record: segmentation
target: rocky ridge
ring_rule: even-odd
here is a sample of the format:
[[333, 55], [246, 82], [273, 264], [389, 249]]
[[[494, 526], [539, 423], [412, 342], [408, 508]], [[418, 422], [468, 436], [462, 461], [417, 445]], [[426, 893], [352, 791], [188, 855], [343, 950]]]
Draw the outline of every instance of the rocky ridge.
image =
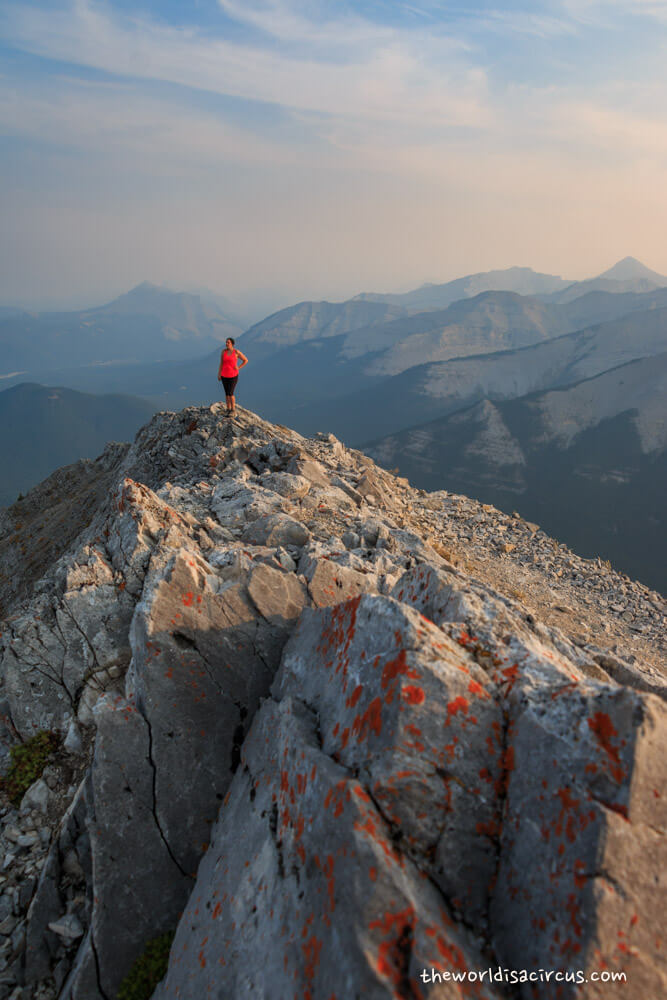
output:
[[[231, 422], [216, 407], [157, 414], [129, 449], [114, 445], [102, 460], [61, 471], [68, 490], [49, 514], [39, 513], [46, 485], [3, 514], [2, 748], [47, 729], [61, 736], [60, 749], [18, 806], [5, 800], [0, 826], [0, 999], [109, 1000], [150, 939], [176, 929], [169, 970], [155, 997], [347, 997], [566, 997], [573, 989], [559, 984], [423, 983], [420, 970], [460, 971], [495, 967], [625, 971], [635, 993], [659, 997], [667, 977], [659, 938], [664, 847], [665, 665], [664, 599], [598, 561], [581, 560], [535, 526], [463, 497], [416, 490], [327, 434], [311, 440], [243, 411]], [[17, 520], [40, 516], [41, 540], [28, 569], [12, 560], [25, 539]], [[619, 996], [623, 985], [589, 981], [577, 996]]]

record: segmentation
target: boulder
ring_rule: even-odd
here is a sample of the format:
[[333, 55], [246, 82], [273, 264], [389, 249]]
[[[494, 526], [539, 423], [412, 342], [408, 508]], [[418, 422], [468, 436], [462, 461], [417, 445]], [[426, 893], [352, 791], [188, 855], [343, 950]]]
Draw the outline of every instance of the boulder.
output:
[[504, 720], [491, 681], [468, 653], [412, 610], [387, 597], [366, 595], [324, 611], [304, 612], [287, 646], [273, 689], [275, 696], [299, 697], [317, 712], [323, 750], [360, 776], [394, 833], [394, 841], [437, 883], [452, 910], [483, 926], [486, 918], [488, 887], [495, 871], [500, 812], [498, 790], [502, 780]]
[[[240, 746], [262, 696], [267, 696], [285, 641], [308, 597], [297, 577], [246, 557], [213, 568], [195, 548], [158, 553], [152, 560], [131, 627], [132, 661], [127, 680], [128, 698], [103, 699], [94, 710], [97, 729], [90, 813], [93, 865], [91, 892], [95, 902], [90, 925], [62, 997], [80, 1000], [91, 990], [92, 961], [97, 958], [103, 993], [112, 996], [149, 939], [173, 927], [187, 899], [202, 855], [207, 850], [211, 827], [240, 759]], [[119, 803], [126, 813], [114, 815]], [[111, 928], [116, 923], [124, 929], [116, 933]]]
[[[312, 997], [436, 997], [445, 1000], [461, 997], [459, 983], [423, 984], [422, 970], [451, 974], [480, 969], [487, 964], [474, 935], [452, 919], [440, 894], [411, 860], [396, 849], [390, 827], [362, 782], [320, 748], [317, 717], [300, 702], [286, 696], [279, 704], [268, 700], [257, 715], [244, 748], [242, 764], [234, 779], [191, 898], [176, 933], [168, 975], [154, 994], [154, 1000], [195, 1000], [208, 995], [257, 998]], [[475, 983], [474, 996], [488, 1000], [497, 995], [492, 985]]]
[[21, 737], [28, 738], [40, 729], [54, 729], [66, 733], [72, 718], [77, 715], [85, 725], [92, 723], [92, 707], [107, 688], [115, 686], [110, 670], [118, 677], [124, 674], [130, 661], [129, 627], [137, 597], [141, 593], [151, 554], [163, 544], [177, 547], [187, 542], [189, 526], [183, 516], [161, 501], [149, 488], [125, 477], [113, 501], [113, 512], [103, 521], [98, 534], [75, 551], [71, 560], [57, 565], [52, 574], [41, 583], [31, 604], [10, 621], [2, 635], [3, 655], [1, 668], [11, 719]]
[[[659, 997], [667, 991], [667, 973], [655, 929], [660, 926], [667, 872], [666, 811], [661, 786], [667, 742], [667, 709], [661, 699], [625, 689], [588, 684], [570, 686], [558, 694], [544, 692], [513, 711], [507, 752], [510, 759], [498, 874], [490, 910], [494, 947], [504, 965], [575, 969], [590, 981], [578, 994], [585, 997], [626, 996], [627, 983], [592, 983], [591, 973], [625, 973], [628, 983], [643, 996]], [[561, 995], [556, 984], [544, 985], [541, 995], [556, 998]]]
[[192, 884], [192, 876], [182, 869], [166, 838], [157, 808], [151, 729], [134, 702], [120, 697], [105, 696], [96, 707], [97, 735], [86, 822], [91, 845], [92, 862], [91, 879], [92, 912], [88, 929], [69, 976], [60, 995], [63, 1000], [102, 1000], [114, 996], [133, 962], [141, 955], [148, 940], [172, 926], [186, 901]]
[[375, 588], [376, 576], [359, 572], [353, 569], [347, 568], [328, 558], [321, 558], [316, 561], [307, 578], [308, 584], [308, 591], [314, 604], [319, 607], [329, 606], [337, 604]]
[[258, 517], [247, 526], [242, 533], [242, 540], [253, 545], [263, 545], [275, 547], [282, 546], [291, 546], [300, 547], [306, 544], [310, 537], [310, 531], [302, 522], [283, 514], [270, 514]]

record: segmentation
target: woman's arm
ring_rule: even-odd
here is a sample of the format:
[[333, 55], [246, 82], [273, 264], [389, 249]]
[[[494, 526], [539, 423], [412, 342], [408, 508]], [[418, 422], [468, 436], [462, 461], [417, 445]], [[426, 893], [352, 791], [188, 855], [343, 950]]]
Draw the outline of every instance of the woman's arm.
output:
[[221, 380], [222, 374], [221, 376], [225, 347], [221, 352], [219, 367], [218, 374], [218, 380]]
[[243, 367], [248, 363], [248, 359], [247, 358], [240, 350], [236, 349], [236, 352], [237, 358], [241, 359], [242, 363], [239, 367], [239, 369]]

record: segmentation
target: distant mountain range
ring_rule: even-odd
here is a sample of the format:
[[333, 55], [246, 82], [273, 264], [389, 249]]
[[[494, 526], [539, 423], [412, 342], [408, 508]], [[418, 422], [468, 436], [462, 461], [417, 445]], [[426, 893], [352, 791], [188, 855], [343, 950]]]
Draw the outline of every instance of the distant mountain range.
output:
[[667, 492], [667, 352], [632, 362], [570, 386], [500, 402], [484, 400], [449, 416], [387, 436], [364, 450], [385, 467], [399, 466], [412, 483], [427, 489], [442, 489], [467, 494], [509, 511], [515, 508], [583, 555], [610, 558], [615, 565], [661, 591], [667, 591], [667, 516], [664, 505]]
[[[306, 343], [287, 349], [258, 366], [244, 391], [252, 408], [262, 405], [269, 419], [283, 419], [307, 433], [326, 428], [357, 447], [374, 438], [459, 410], [482, 398], [509, 399], [536, 391], [580, 381], [637, 358], [649, 357], [667, 349], [667, 306], [660, 309], [652, 308], [544, 341], [539, 327], [533, 328], [535, 343], [525, 347], [501, 349], [494, 331], [490, 331], [488, 352], [412, 366], [396, 375], [379, 374], [396, 345], [387, 352], [376, 352], [357, 359], [345, 358], [346, 337]], [[485, 299], [496, 293], [484, 293]]]
[[243, 336], [243, 350], [252, 354], [255, 360], [260, 360], [288, 347], [311, 340], [320, 340], [383, 324], [407, 313], [404, 309], [383, 303], [350, 300], [339, 304], [326, 302], [302, 302], [273, 314], [250, 328]]
[[[363, 358], [366, 375], [388, 375], [420, 363], [521, 346], [621, 316], [667, 306], [667, 280], [629, 257], [594, 280], [612, 281], [612, 287], [604, 292], [589, 291], [590, 282], [572, 283], [522, 267], [473, 275], [442, 285], [425, 286], [403, 296], [363, 294], [343, 303], [303, 302], [275, 313], [246, 330], [240, 344], [254, 363], [308, 342], [318, 342], [348, 334], [336, 355], [341, 366], [349, 359]], [[217, 391], [210, 383], [212, 360], [227, 336], [239, 337], [241, 332], [211, 293], [190, 294], [171, 292], [146, 282], [104, 306], [76, 313], [30, 314], [10, 307], [0, 311], [0, 384], [8, 387], [26, 379], [64, 384], [85, 391], [127, 391], [126, 379], [132, 383], [132, 392], [153, 396], [170, 405], [185, 405]], [[424, 289], [429, 289], [430, 304], [418, 313], [414, 307]], [[546, 288], [567, 292], [567, 302], [552, 302]], [[652, 284], [651, 292], [628, 292], [627, 283]], [[182, 363], [185, 377], [181, 378], [172, 361]], [[382, 359], [372, 357], [392, 348], [392, 354]], [[486, 286], [495, 286], [485, 298], [481, 296]], [[473, 306], [465, 304], [471, 297], [478, 299]], [[666, 287], [655, 290], [660, 280]]]
[[[275, 314], [246, 332], [238, 342], [252, 363], [242, 375], [239, 391], [248, 404], [275, 421], [286, 420], [306, 432], [326, 426], [356, 443], [452, 411], [488, 394], [502, 399], [586, 377], [632, 359], [664, 349], [667, 288], [647, 293], [588, 292], [580, 298], [560, 305], [505, 292], [487, 292], [440, 310], [392, 318], [395, 308], [376, 303], [303, 303]], [[128, 392], [149, 398], [162, 408], [180, 408], [191, 403], [210, 403], [221, 395], [216, 379], [219, 350], [184, 361], [60, 368], [40, 374], [39, 381], [53, 380], [85, 392]], [[572, 331], [572, 339], [561, 342], [563, 331]], [[18, 375], [4, 383], [16, 384], [22, 376]], [[395, 405], [400, 395], [405, 406]]]
[[34, 314], [9, 311], [0, 316], [0, 378], [16, 371], [32, 377], [57, 368], [88, 365], [183, 359], [206, 353], [230, 336], [238, 336], [241, 329], [212, 304], [202, 302], [199, 296], [171, 292], [148, 283], [144, 283], [104, 306], [79, 312]]
[[570, 301], [590, 291], [600, 290], [614, 293], [629, 292], [644, 292], [667, 286], [667, 277], [651, 270], [633, 257], [626, 257], [594, 279], [577, 282], [568, 281], [560, 277], [536, 272], [527, 267], [517, 267], [474, 274], [442, 284], [427, 284], [407, 293], [393, 294], [362, 293], [355, 300], [389, 303], [413, 312], [444, 308], [456, 301], [476, 296], [485, 291], [509, 291], [525, 296], [541, 297], [560, 302]]
[[585, 281], [572, 283], [566, 288], [554, 291], [549, 297], [552, 301], [560, 303], [569, 302], [587, 292], [604, 291], [615, 293], [633, 292], [638, 293], [649, 292], [667, 285], [667, 278], [650, 269], [634, 258], [626, 257], [596, 278]]
[[[231, 334], [251, 361], [239, 381], [238, 400], [269, 419], [308, 433], [326, 429], [356, 447], [371, 445], [387, 462], [432, 487], [460, 488], [506, 507], [514, 504], [525, 516], [557, 518], [547, 528], [583, 552], [598, 549], [631, 564], [628, 553], [613, 540], [633, 539], [637, 556], [648, 566], [654, 494], [651, 482], [661, 484], [662, 442], [646, 451], [635, 413], [651, 407], [655, 424], [667, 417], [664, 392], [649, 377], [652, 361], [667, 353], [667, 279], [629, 257], [594, 279], [574, 283], [522, 267], [476, 275], [398, 295], [364, 294], [342, 303], [303, 302], [275, 312], [241, 334], [217, 303], [200, 294], [181, 294], [143, 284], [105, 306], [79, 313], [34, 316], [14, 310], [0, 311], [0, 386], [17, 386], [29, 370], [31, 381], [66, 386], [79, 392], [136, 395], [136, 413], [212, 402], [222, 396], [216, 378], [221, 339]], [[611, 519], [596, 526], [582, 519], [567, 515], [569, 497], [601, 504], [614, 494], [614, 514], [634, 510], [645, 540]], [[28, 486], [50, 470], [85, 453], [75, 448], [35, 473]], [[77, 440], [78, 429], [64, 421], [57, 425], [63, 443]], [[614, 372], [632, 369], [633, 403]], [[39, 438], [28, 435], [23, 444], [26, 471]], [[501, 461], [506, 445], [524, 457], [513, 464]], [[568, 427], [576, 429], [570, 445], [561, 445]], [[643, 376], [653, 388], [639, 400]], [[128, 436], [111, 423], [108, 432], [112, 437]], [[514, 413], [521, 423], [520, 434], [510, 426]], [[581, 471], [588, 463], [595, 470], [587, 480]], [[548, 471], [560, 469], [559, 487]], [[618, 484], [614, 477], [617, 466], [625, 469]], [[83, 408], [73, 420], [88, 422]], [[481, 433], [484, 447], [472, 443]], [[591, 456], [601, 448], [598, 466]]]
[[503, 270], [496, 270], [474, 274], [442, 284], [427, 284], [406, 293], [394, 294], [362, 293], [355, 300], [390, 303], [412, 312], [444, 308], [456, 301], [475, 296], [485, 291], [508, 291], [531, 296], [550, 294], [570, 286], [571, 283], [559, 277], [538, 273], [527, 267], [513, 267]]
[[[332, 372], [327, 350], [327, 379], [340, 375], [341, 383], [349, 376], [344, 364], [353, 358], [369, 377], [394, 375], [421, 364], [523, 347], [608, 320], [667, 306], [667, 280], [632, 258], [626, 258], [593, 281], [571, 283], [521, 267], [475, 275], [441, 285], [426, 286], [404, 295], [362, 295], [343, 303], [306, 302], [281, 310], [245, 332], [241, 344], [249, 357], [259, 360], [302, 344], [317, 342], [319, 351], [324, 341], [346, 334], [345, 339], [337, 343], [337, 370]], [[592, 288], [598, 281], [606, 285], [604, 290]]]

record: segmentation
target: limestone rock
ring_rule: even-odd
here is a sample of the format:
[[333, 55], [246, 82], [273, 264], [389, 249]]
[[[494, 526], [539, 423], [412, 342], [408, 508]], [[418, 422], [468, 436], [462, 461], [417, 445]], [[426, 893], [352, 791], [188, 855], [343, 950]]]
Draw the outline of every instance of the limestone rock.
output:
[[406, 602], [449, 633], [460, 644], [475, 651], [476, 657], [489, 669], [494, 680], [508, 694], [515, 689], [540, 688], [545, 685], [565, 685], [591, 677], [602, 680], [610, 679], [603, 669], [556, 629], [547, 629], [539, 623], [530, 622], [515, 603], [474, 581], [462, 579], [427, 566], [409, 570], [396, 584], [392, 593], [398, 600]]
[[241, 470], [232, 478], [226, 479], [214, 489], [212, 500], [212, 508], [222, 526], [242, 528], [248, 523], [260, 519], [264, 519], [272, 513], [283, 511], [287, 504], [284, 497], [278, 492], [259, 485], [249, 484], [246, 471]]
[[[81, 784], [61, 821], [59, 834], [52, 843], [40, 875], [39, 881], [27, 915], [26, 949], [24, 959], [24, 976], [27, 983], [32, 984], [48, 975], [59, 948], [59, 941], [49, 927], [49, 923], [58, 919], [66, 907], [67, 895], [65, 880], [82, 888], [85, 894], [88, 886], [85, 911], [78, 916], [88, 926], [92, 904], [92, 862], [86, 816], [90, 814], [90, 779], [86, 778]], [[69, 862], [69, 871], [64, 859], [73, 854], [77, 862], [76, 873], [72, 868], [72, 857]]]
[[191, 885], [191, 875], [183, 870], [173, 855], [156, 811], [155, 775], [150, 728], [134, 703], [119, 697], [108, 696], [97, 705], [97, 738], [86, 823], [91, 845], [94, 896], [89, 928], [62, 993], [67, 1000], [95, 1000], [115, 993], [134, 960], [140, 956], [146, 941], [172, 926], [186, 899]]
[[257, 517], [243, 532], [242, 537], [244, 541], [254, 545], [283, 546], [293, 546], [300, 547], [306, 544], [311, 536], [308, 528], [298, 520], [282, 514], [274, 514]]
[[359, 775], [395, 834], [394, 839], [442, 889], [452, 908], [482, 923], [486, 911], [488, 887], [496, 868], [493, 840], [501, 820], [497, 789], [502, 779], [503, 714], [493, 694], [493, 684], [469, 654], [414, 612], [389, 598], [369, 595], [340, 604], [328, 612], [304, 613], [288, 645], [273, 688], [277, 696], [297, 696], [317, 711], [323, 751]]
[[25, 811], [33, 809], [43, 813], [47, 812], [50, 799], [52, 794], [46, 782], [40, 778], [31, 785], [25, 793], [21, 802], [21, 810]]
[[[483, 962], [477, 939], [450, 918], [438, 893], [414, 864], [394, 848], [390, 828], [363, 785], [319, 748], [316, 718], [299, 702], [286, 697], [279, 703], [267, 702], [256, 718], [244, 749], [242, 767], [236, 775], [199, 874], [197, 887], [178, 927], [168, 975], [154, 995], [154, 1000], [194, 1000], [209, 993], [232, 997], [339, 996], [390, 997], [413, 994], [421, 970], [479, 968]], [[426, 987], [419, 983], [421, 997], [453, 998], [460, 996], [458, 985]], [[497, 996], [492, 986], [475, 991], [481, 999]]]
[[77, 917], [73, 914], [65, 913], [58, 920], [48, 923], [49, 930], [59, 936], [69, 941], [73, 941], [83, 936], [83, 928]]
[[261, 563], [250, 574], [247, 587], [249, 596], [262, 617], [279, 627], [284, 627], [297, 618], [307, 603], [307, 596], [304, 586], [293, 573], [281, 572]]
[[281, 496], [288, 498], [293, 502], [301, 499], [307, 495], [311, 488], [311, 484], [308, 478], [302, 475], [294, 474], [287, 472], [274, 472], [262, 477], [262, 483], [263, 487], [273, 491]]
[[[39, 516], [45, 543], [23, 571], [15, 550], [21, 535], [13, 512], [0, 516], [0, 599], [7, 600], [9, 576], [17, 576], [10, 611], [1, 626], [0, 761], [15, 743], [44, 728], [63, 738], [60, 748], [18, 810], [5, 800], [0, 809], [0, 996], [22, 991], [42, 1000], [103, 1000], [112, 996], [149, 939], [179, 926], [167, 978], [155, 996], [287, 997], [422, 996], [534, 997], [532, 986], [450, 978], [464, 970], [564, 966], [578, 973], [626, 968], [636, 990], [649, 998], [664, 994], [666, 970], [654, 931], [662, 919], [666, 685], [660, 668], [664, 599], [595, 560], [582, 560], [532, 526], [467, 498], [416, 491], [326, 434], [309, 440], [241, 410], [233, 423], [213, 408], [191, 407], [179, 414], [158, 413], [130, 447], [115, 446], [105, 460], [60, 478], [72, 484], [72, 505], [88, 496], [91, 510], [73, 516], [66, 544], [57, 541], [67, 501], [61, 496]], [[577, 994], [585, 1000], [625, 996], [620, 985], [590, 979]], [[45, 483], [25, 500], [29, 532], [48, 491]], [[542, 983], [539, 996], [560, 1000], [559, 987]], [[451, 979], [424, 983], [422, 968]]]
[[[663, 995], [667, 979], [654, 929], [660, 925], [667, 859], [664, 835], [667, 815], [658, 783], [662, 780], [667, 742], [667, 709], [659, 699], [630, 691], [590, 685], [572, 686], [556, 698], [546, 692], [512, 715], [510, 741], [512, 757], [501, 843], [500, 863], [491, 906], [491, 920], [497, 950], [505, 964], [579, 969], [587, 976], [601, 968], [623, 973], [647, 996]], [[594, 997], [617, 993], [607, 984], [590, 985], [582, 994]], [[558, 996], [555, 987], [543, 995]]]
[[124, 478], [113, 500], [114, 513], [103, 523], [100, 534], [77, 550], [69, 563], [59, 563], [49, 581], [53, 588], [47, 593], [46, 581], [37, 588], [38, 595], [27, 613], [17, 614], [2, 637], [4, 648], [2, 671], [12, 722], [25, 739], [41, 728], [66, 731], [74, 713], [86, 724], [90, 724], [92, 707], [112, 681], [107, 671], [115, 667], [124, 674], [130, 659], [128, 632], [133, 611], [153, 551], [164, 540], [179, 545], [185, 541], [182, 516], [158, 499], [149, 488]]
[[[304, 602], [303, 588], [293, 576], [287, 585], [285, 574], [261, 565], [247, 573], [245, 579], [219, 588], [210, 567], [194, 554], [177, 553], [164, 567], [156, 567], [132, 623], [133, 658], [130, 679], [139, 709], [151, 729], [151, 757], [155, 770], [156, 811], [166, 840], [184, 872], [193, 873], [209, 836], [209, 829], [236, 765], [247, 722], [268, 690], [290, 625], [289, 615], [296, 617]], [[258, 613], [252, 599], [253, 592], [266, 614]], [[279, 603], [292, 592], [292, 605]]]
[[334, 605], [368, 591], [374, 588], [375, 577], [357, 571], [340, 565], [330, 559], [322, 558], [317, 561], [311, 573], [308, 577], [308, 591], [315, 605], [320, 607]]
[[291, 458], [287, 466], [287, 471], [300, 476], [306, 479], [312, 484], [325, 488], [329, 486], [331, 481], [323, 465], [319, 462], [310, 458], [296, 456]]

